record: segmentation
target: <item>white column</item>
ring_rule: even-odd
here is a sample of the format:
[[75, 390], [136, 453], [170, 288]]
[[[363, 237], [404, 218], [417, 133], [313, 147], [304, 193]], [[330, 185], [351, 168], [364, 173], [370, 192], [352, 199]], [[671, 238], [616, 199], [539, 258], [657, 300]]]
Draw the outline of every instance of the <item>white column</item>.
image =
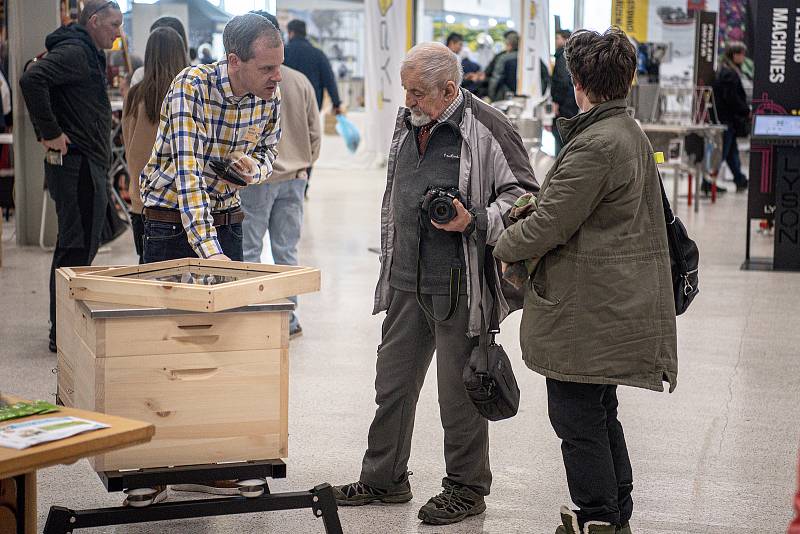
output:
[[[38, 243], [42, 210], [44, 175], [44, 151], [37, 139], [18, 85], [25, 62], [45, 50], [45, 37], [60, 26], [60, 10], [58, 2], [51, 0], [11, 0], [8, 7], [9, 19], [9, 54], [10, 60], [9, 81], [13, 95], [15, 196], [17, 243], [21, 245], [33, 245]], [[56, 222], [54, 205], [48, 196], [47, 224], [44, 241], [49, 245], [55, 244]]]

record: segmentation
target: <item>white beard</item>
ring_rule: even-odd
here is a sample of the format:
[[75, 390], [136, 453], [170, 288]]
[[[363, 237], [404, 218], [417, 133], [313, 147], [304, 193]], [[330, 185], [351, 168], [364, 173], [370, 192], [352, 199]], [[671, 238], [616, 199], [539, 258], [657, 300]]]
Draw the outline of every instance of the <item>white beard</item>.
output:
[[433, 119], [428, 115], [422, 112], [416, 112], [412, 111], [409, 119], [412, 125], [416, 127], [420, 127], [431, 122]]

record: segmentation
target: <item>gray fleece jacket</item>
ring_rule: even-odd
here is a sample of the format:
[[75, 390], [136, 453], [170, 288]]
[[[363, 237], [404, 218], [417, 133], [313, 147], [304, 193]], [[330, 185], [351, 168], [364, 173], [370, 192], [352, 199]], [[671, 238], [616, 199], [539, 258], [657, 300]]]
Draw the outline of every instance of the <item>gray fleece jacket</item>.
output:
[[[464, 112], [458, 125], [461, 138], [459, 190], [464, 198], [470, 198], [473, 208], [485, 208], [488, 221], [487, 244], [493, 246], [505, 228], [504, 218], [518, 197], [527, 192], [538, 192], [539, 188], [520, 136], [503, 114], [462, 89], [465, 99]], [[381, 212], [381, 271], [375, 294], [373, 314], [388, 310], [394, 289], [389, 284], [394, 251], [395, 231], [392, 197], [395, 185], [395, 175], [398, 151], [409, 131], [404, 122], [410, 113], [406, 107], [400, 107], [388, 160], [387, 181]], [[476, 231], [462, 238], [467, 268], [467, 291], [470, 313], [467, 336], [480, 335], [482, 308], [488, 314], [492, 306], [481, 306], [482, 302], [491, 302], [491, 294], [477, 295], [473, 289], [480, 286], [478, 282]], [[508, 315], [509, 307], [498, 285], [495, 292], [499, 297], [500, 321]], [[487, 279], [498, 281], [500, 277], [486, 272]]]

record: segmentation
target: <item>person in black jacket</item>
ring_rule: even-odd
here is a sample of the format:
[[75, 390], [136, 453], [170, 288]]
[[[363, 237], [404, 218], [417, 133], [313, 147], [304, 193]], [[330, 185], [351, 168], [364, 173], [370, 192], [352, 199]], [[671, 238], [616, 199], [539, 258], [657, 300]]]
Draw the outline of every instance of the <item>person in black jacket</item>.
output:
[[[733, 174], [737, 192], [747, 190], [748, 181], [741, 169], [741, 165], [736, 138], [748, 136], [750, 127], [750, 109], [741, 79], [742, 74], [741, 67], [746, 58], [746, 47], [743, 43], [733, 42], [726, 47], [719, 71], [713, 84], [713, 91], [719, 122], [726, 125], [727, 129], [724, 135], [723, 152], [723, 157], [729, 168]], [[710, 184], [704, 184], [702, 188], [710, 190]]]
[[321, 110], [323, 95], [323, 90], [327, 90], [333, 105], [333, 114], [339, 114], [341, 103], [335, 77], [328, 59], [324, 52], [312, 45], [307, 38], [306, 22], [296, 19], [289, 22], [287, 28], [289, 41], [284, 50], [284, 64], [293, 69], [300, 71], [308, 78], [315, 90], [318, 106]]
[[[572, 80], [570, 76], [564, 51], [565, 44], [572, 34], [569, 30], [561, 30], [556, 32], [555, 41], [556, 46], [555, 63], [551, 80], [551, 94], [554, 110], [554, 120], [562, 117], [566, 119], [572, 118], [580, 112], [576, 102]], [[557, 156], [563, 146], [563, 140], [556, 126], [552, 130], [555, 140], [555, 156]]]
[[59, 28], [46, 37], [47, 55], [32, 63], [20, 79], [20, 87], [38, 138], [49, 153], [45, 163], [45, 178], [48, 190], [56, 205], [58, 224], [58, 234], [50, 274], [50, 351], [56, 352], [55, 298], [54, 271], [59, 267], [90, 265], [97, 251], [107, 207], [107, 174], [110, 162], [111, 107], [107, 93], [105, 49], [111, 48], [120, 31], [122, 15], [117, 2], [100, 0], [87, 0], [76, 24]]
[[453, 32], [448, 35], [445, 44], [452, 52], [461, 58], [461, 63], [464, 77], [461, 86], [467, 90], [474, 93], [477, 88], [476, 74], [480, 72], [481, 68], [479, 64], [471, 60], [465, 56], [461, 56], [464, 43], [464, 38], [462, 34]]

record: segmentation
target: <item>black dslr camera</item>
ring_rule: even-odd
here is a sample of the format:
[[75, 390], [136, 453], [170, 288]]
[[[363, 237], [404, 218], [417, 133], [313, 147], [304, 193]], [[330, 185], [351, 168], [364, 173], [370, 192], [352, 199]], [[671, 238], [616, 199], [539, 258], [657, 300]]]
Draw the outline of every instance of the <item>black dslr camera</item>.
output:
[[452, 202], [457, 199], [464, 204], [458, 188], [445, 188], [429, 186], [424, 195], [421, 206], [422, 213], [427, 213], [430, 220], [438, 224], [443, 225], [449, 222], [455, 218], [458, 212]]

